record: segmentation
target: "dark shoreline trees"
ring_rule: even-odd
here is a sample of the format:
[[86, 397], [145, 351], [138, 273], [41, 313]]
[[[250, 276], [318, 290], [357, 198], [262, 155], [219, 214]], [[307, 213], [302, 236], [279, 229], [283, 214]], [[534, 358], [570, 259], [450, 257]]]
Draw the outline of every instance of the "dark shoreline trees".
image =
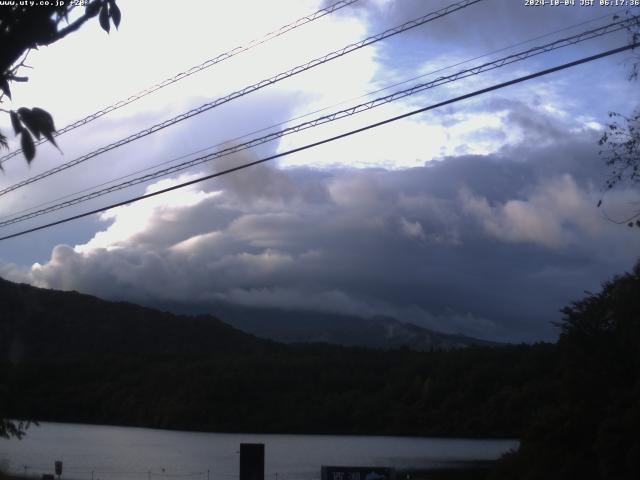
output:
[[540, 410], [540, 414], [526, 427], [519, 452], [508, 456], [501, 464], [501, 474], [495, 478], [525, 479], [534, 478], [558, 479], [579, 478], [584, 480], [633, 479], [640, 478], [640, 405], [640, 262], [632, 271], [604, 283], [601, 292], [591, 294], [563, 309], [563, 317], [560, 323], [561, 333], [557, 347], [558, 379], [557, 403], [549, 402]]

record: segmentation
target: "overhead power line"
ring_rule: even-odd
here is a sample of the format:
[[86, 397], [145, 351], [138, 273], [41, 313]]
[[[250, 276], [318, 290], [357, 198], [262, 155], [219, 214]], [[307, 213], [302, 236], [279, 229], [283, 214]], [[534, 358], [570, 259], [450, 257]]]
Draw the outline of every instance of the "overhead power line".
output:
[[438, 86], [473, 76], [524, 60], [545, 53], [613, 33], [626, 28], [632, 20], [626, 20], [613, 23], [523, 51], [446, 76], [399, 91], [305, 122], [232, 146], [216, 152], [193, 159], [86, 194], [81, 196], [21, 215], [0, 222], [0, 227], [6, 226], [24, 221], [78, 204], [168, 175], [254, 147], [277, 139], [285, 136], [328, 123], [407, 97]]
[[[102, 182], [80, 190], [60, 196], [14, 212], [0, 216], [0, 223], [6, 219], [18, 219], [15, 223], [33, 218], [17, 218], [18, 215], [30, 212], [38, 213], [38, 216], [65, 208], [63, 200], [124, 180], [181, 160], [213, 149], [232, 144], [260, 133], [269, 131], [274, 129], [328, 110], [364, 98], [370, 97], [376, 94], [419, 79], [432, 76], [436, 74], [471, 62], [479, 59], [489, 57], [495, 54], [513, 49], [520, 46], [592, 23], [605, 18], [615, 18], [624, 12], [628, 13], [632, 10], [625, 7], [618, 10], [601, 15], [596, 16], [584, 21], [568, 25], [564, 27], [473, 57], [411, 77], [395, 82], [357, 96], [328, 105], [267, 126], [258, 128], [235, 137], [161, 162]], [[153, 177], [142, 182], [137, 182], [134, 184], [145, 183], [153, 179]], [[73, 205], [77, 205], [77, 200], [84, 197], [78, 197], [73, 201]], [[49, 205], [53, 205], [52, 209], [43, 209]], [[129, 185], [123, 185], [122, 189], [127, 188]]]
[[[269, 33], [260, 38], [254, 39], [242, 46], [238, 46], [203, 62], [184, 71], [180, 72], [125, 99], [119, 101], [87, 116], [58, 130], [54, 135], [56, 137], [89, 123], [107, 114], [132, 103], [163, 88], [224, 61], [254, 48], [304, 25], [314, 21], [359, 1], [360, 0], [340, 0], [332, 5], [300, 18]], [[21, 148], [0, 157], [0, 165], [22, 152]], [[36, 145], [46, 142], [46, 137], [35, 142]]]
[[165, 121], [154, 125], [129, 136], [44, 172], [0, 190], [0, 196], [60, 172], [84, 162], [101, 154], [144, 137], [233, 100], [328, 62], [364, 47], [419, 26], [485, 0], [463, 0], [400, 25], [337, 50], [281, 73], [220, 98]]
[[[65, 208], [66, 202], [61, 202], [62, 200], [112, 184], [117, 181], [124, 180], [178, 161], [225, 145], [229, 145], [254, 135], [274, 129], [342, 105], [403, 85], [422, 78], [429, 77], [441, 72], [502, 52], [545, 38], [606, 18], [612, 18], [612, 13], [620, 14], [629, 9], [623, 8], [616, 11], [593, 17], [585, 21], [577, 23], [494, 50], [468, 59], [399, 81], [354, 97], [317, 109], [268, 126], [259, 128], [230, 139], [173, 158], [132, 172], [68, 194], [19, 210], [13, 213], [0, 216], [0, 223], [5, 219], [21, 221], [31, 219], [16, 216], [29, 212], [38, 213], [38, 216]], [[75, 206], [78, 202], [74, 201], [84, 197], [78, 197], [72, 201]], [[135, 184], [143, 183], [154, 178], [150, 178], [142, 182], [136, 182]], [[49, 209], [43, 209], [48, 205], [54, 205]], [[581, 35], [588, 33], [584, 31]]]
[[0, 237], [0, 241], [6, 240], [89, 216], [98, 213], [153, 197], [244, 169], [276, 159], [338, 140], [412, 116], [490, 92], [547, 75], [639, 47], [640, 43], [633, 43], [628, 45], [609, 50], [604, 52], [540, 71], [488, 87], [438, 103], [427, 106], [356, 129], [299, 147], [254, 161], [243, 164], [176, 185], [143, 195], [138, 196], [89, 211], [15, 233]]
[[[573, 24], [511, 45], [494, 50], [490, 52], [460, 61], [454, 64], [443, 67], [397, 82], [348, 100], [338, 103], [343, 104], [349, 101], [369, 96], [382, 91], [401, 85], [454, 68], [461, 65], [467, 64], [473, 61], [516, 48], [523, 45], [545, 38], [606, 18], [617, 18], [612, 13], [618, 14], [632, 10], [625, 7], [614, 12], [610, 12], [606, 14], [593, 17], [585, 21]], [[332, 107], [326, 107], [322, 110], [325, 110]]]

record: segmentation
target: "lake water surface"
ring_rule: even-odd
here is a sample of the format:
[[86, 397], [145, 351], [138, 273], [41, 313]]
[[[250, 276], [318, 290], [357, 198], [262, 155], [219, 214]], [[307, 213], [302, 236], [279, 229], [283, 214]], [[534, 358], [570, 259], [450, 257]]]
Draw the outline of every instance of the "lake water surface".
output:
[[62, 479], [125, 480], [227, 480], [239, 478], [239, 443], [265, 443], [265, 471], [268, 480], [312, 480], [320, 478], [320, 465], [365, 466], [386, 466], [398, 468], [430, 468], [453, 465], [468, 461], [491, 460], [518, 446], [516, 440], [482, 440], [363, 436], [231, 434], [183, 432], [137, 428], [49, 423], [41, 423], [39, 427], [31, 427], [22, 441], [0, 439], [0, 465], [12, 472], [40, 477], [42, 473], [53, 473], [54, 460], [64, 461]]

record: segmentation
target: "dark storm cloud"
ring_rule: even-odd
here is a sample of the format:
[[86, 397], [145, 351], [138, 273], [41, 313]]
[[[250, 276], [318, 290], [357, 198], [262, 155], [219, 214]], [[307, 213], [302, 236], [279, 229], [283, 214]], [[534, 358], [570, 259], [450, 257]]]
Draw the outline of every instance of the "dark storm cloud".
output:
[[[206, 187], [193, 203], [177, 207], [159, 206], [148, 214], [145, 228], [104, 248], [78, 250], [62, 245], [55, 248], [49, 262], [26, 270], [5, 264], [2, 275], [54, 288], [75, 289], [111, 298], [126, 299], [152, 304], [169, 301], [207, 306], [221, 301], [249, 305], [369, 315], [385, 314], [443, 331], [507, 340], [551, 339], [555, 334], [550, 322], [558, 319], [558, 309], [633, 264], [640, 242], [637, 233], [604, 220], [595, 206], [599, 193], [597, 183], [603, 172], [592, 138], [585, 134], [569, 136], [537, 149], [526, 143], [491, 156], [452, 156], [420, 167], [395, 172], [381, 169], [316, 171], [309, 169], [280, 170], [267, 166], [238, 172]], [[125, 209], [116, 214], [114, 227], [134, 213]], [[236, 162], [254, 159], [248, 153], [228, 161]]]

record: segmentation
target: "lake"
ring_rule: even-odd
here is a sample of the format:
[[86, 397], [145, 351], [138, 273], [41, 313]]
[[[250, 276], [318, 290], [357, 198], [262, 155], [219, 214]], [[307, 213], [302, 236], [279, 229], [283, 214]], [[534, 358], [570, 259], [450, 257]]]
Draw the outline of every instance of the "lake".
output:
[[492, 460], [519, 445], [516, 440], [482, 440], [365, 436], [237, 434], [203, 433], [120, 427], [50, 423], [41, 423], [39, 427], [31, 427], [22, 441], [0, 439], [0, 466], [11, 472], [40, 477], [42, 473], [53, 473], [55, 460], [64, 461], [62, 478], [85, 480], [228, 480], [239, 478], [239, 443], [265, 443], [265, 480], [312, 480], [320, 478], [320, 465], [365, 466], [386, 466], [398, 468], [431, 468], [454, 465], [470, 461]]

